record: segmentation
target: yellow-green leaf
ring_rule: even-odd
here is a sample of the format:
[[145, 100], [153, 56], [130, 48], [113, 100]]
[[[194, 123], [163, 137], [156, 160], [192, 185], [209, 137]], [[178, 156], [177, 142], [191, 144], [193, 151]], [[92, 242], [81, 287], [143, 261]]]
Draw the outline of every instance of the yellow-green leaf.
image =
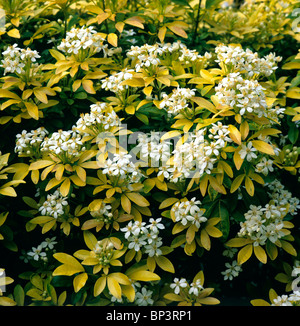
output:
[[252, 242], [252, 240], [245, 238], [234, 238], [232, 239], [231, 239], [227, 242], [225, 244], [226, 246], [231, 247], [241, 247], [246, 245]]
[[253, 250], [253, 246], [252, 244], [248, 244], [238, 252], [237, 260], [238, 264], [242, 265], [244, 263], [251, 257]]
[[131, 272], [128, 276], [131, 280], [138, 281], [150, 282], [151, 281], [156, 281], [160, 280], [160, 276], [152, 272], [144, 270], [137, 270], [139, 271]]
[[17, 197], [17, 194], [13, 187], [7, 187], [0, 189], [0, 194], [4, 196], [15, 197]]
[[267, 255], [264, 249], [260, 246], [254, 246], [254, 253], [257, 258], [264, 264], [266, 264], [267, 260]]
[[158, 266], [164, 270], [171, 273], [175, 273], [175, 270], [173, 265], [171, 261], [167, 258], [163, 256], [158, 256], [154, 258]]
[[239, 145], [241, 145], [241, 134], [239, 130], [233, 125], [229, 125], [228, 129], [230, 138], [236, 143]]
[[123, 194], [121, 196], [121, 205], [124, 210], [129, 214], [130, 214], [131, 210], [131, 203], [129, 199]]
[[269, 155], [275, 155], [275, 153], [272, 147], [272, 146], [265, 142], [260, 140], [253, 140], [252, 143], [253, 147], [254, 147], [259, 151], [265, 153]]
[[[71, 183], [69, 178], [65, 178], [64, 182], [62, 183], [60, 187], [60, 191], [62, 195], [62, 196], [66, 197], [68, 194], [70, 190], [70, 187]], [[60, 179], [59, 181], [61, 181]]]
[[74, 278], [73, 283], [74, 289], [76, 293], [85, 285], [88, 278], [88, 274], [86, 273], [82, 273], [78, 275]]
[[82, 80], [82, 86], [87, 93], [92, 94], [96, 94], [95, 89], [94, 89], [92, 80]]
[[266, 301], [262, 299], [253, 299], [255, 300], [251, 300], [250, 303], [254, 306], [270, 306], [270, 304]]
[[30, 167], [29, 165], [29, 170], [36, 170], [44, 168], [53, 164], [54, 164], [54, 162], [49, 160], [40, 160], [38, 161], [37, 161], [33, 163], [31, 163]]
[[7, 35], [14, 38], [19, 38], [21, 37], [20, 34], [19, 30], [15, 28], [7, 32]]
[[95, 282], [94, 289], [94, 295], [95, 297], [101, 294], [103, 291], [106, 285], [106, 278], [107, 277], [103, 276], [101, 277]]
[[121, 299], [122, 294], [122, 290], [120, 285], [117, 280], [109, 275], [107, 278], [107, 282], [108, 288], [111, 294], [118, 299]]
[[129, 193], [126, 193], [126, 196], [133, 202], [139, 206], [144, 207], [149, 206], [150, 204], [146, 198], [145, 198], [141, 195], [138, 193], [133, 192]]
[[250, 196], [253, 196], [254, 194], [254, 189], [255, 191], [254, 185], [251, 179], [247, 176], [246, 176], [245, 180], [245, 184], [246, 190]]
[[163, 209], [170, 206], [179, 201], [179, 199], [175, 198], [168, 198], [166, 199], [160, 204], [159, 209]]
[[92, 250], [96, 247], [97, 243], [97, 239], [92, 233], [88, 231], [84, 231], [83, 233], [84, 237], [84, 240], [87, 246], [90, 250]]
[[117, 47], [118, 45], [118, 38], [116, 34], [115, 33], [111, 33], [109, 34], [108, 34], [107, 38], [108, 44], [109, 42], [112, 46]]

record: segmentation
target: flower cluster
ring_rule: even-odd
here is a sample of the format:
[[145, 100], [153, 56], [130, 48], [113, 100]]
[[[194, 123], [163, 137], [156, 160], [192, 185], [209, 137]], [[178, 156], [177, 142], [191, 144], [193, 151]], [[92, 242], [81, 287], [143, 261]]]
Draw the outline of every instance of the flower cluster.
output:
[[156, 219], [150, 218], [148, 226], [145, 222], [136, 221], [134, 222], [130, 221], [127, 226], [121, 229], [124, 234], [125, 239], [129, 241], [128, 248], [136, 251], [137, 252], [143, 248], [145, 253], [150, 257], [163, 255], [161, 249], [158, 248], [162, 246], [162, 238], [158, 236], [159, 234], [159, 230], [165, 229], [164, 223], [161, 223], [161, 218]]
[[273, 192], [269, 193], [268, 194], [273, 201], [274, 201], [275, 205], [288, 205], [288, 213], [293, 216], [297, 215], [298, 211], [300, 208], [300, 199], [296, 197], [293, 197], [292, 193], [290, 191], [286, 190], [282, 183], [279, 180], [275, 179], [275, 180], [265, 185]]
[[175, 294], [179, 294], [181, 292], [185, 292], [189, 294], [190, 295], [197, 297], [204, 288], [201, 283], [200, 279], [197, 279], [196, 281], [189, 284], [185, 278], [174, 278], [173, 283], [170, 284], [170, 288], [173, 289]]
[[102, 221], [105, 223], [109, 224], [112, 219], [113, 215], [111, 211], [111, 205], [104, 203], [103, 200], [99, 209], [94, 211], [90, 211], [91, 216], [95, 218], [98, 221]]
[[[232, 141], [229, 136], [228, 126], [224, 125], [220, 122], [213, 124], [211, 128], [204, 128], [189, 134], [188, 140], [176, 147], [173, 152], [174, 155], [173, 166], [167, 170], [171, 173], [169, 179], [174, 182], [180, 179], [190, 178], [197, 173], [197, 175], [201, 176], [205, 173], [210, 174], [222, 150], [226, 145], [227, 143]], [[209, 134], [205, 137], [206, 132]]]
[[203, 216], [205, 210], [200, 208], [199, 205], [202, 205], [201, 204], [200, 200], [196, 200], [196, 197], [194, 197], [190, 200], [184, 200], [180, 202], [175, 203], [172, 208], [172, 212], [174, 213], [175, 222], [180, 222], [183, 226], [187, 225], [187, 223], [193, 224], [195, 225], [197, 229], [199, 229], [201, 224], [207, 221], [207, 217]]
[[120, 120], [115, 111], [106, 103], [102, 102], [102, 103], [99, 102], [90, 106], [90, 113], [82, 114], [80, 118], [78, 119], [74, 128], [81, 134], [85, 135], [91, 133], [97, 136], [101, 132], [110, 130], [111, 127], [117, 126], [120, 124]]
[[40, 148], [40, 144], [44, 141], [44, 138], [48, 135], [48, 131], [43, 127], [39, 127], [39, 128], [35, 130], [31, 130], [30, 132], [24, 130], [19, 134], [16, 135], [16, 141], [15, 152], [20, 156], [33, 156], [39, 153]]
[[93, 53], [99, 53], [102, 49], [104, 53], [107, 53], [107, 49], [108, 45], [103, 45], [104, 38], [95, 30], [93, 26], [87, 27], [83, 26], [80, 28], [73, 28], [66, 34], [66, 38], [62, 40], [61, 44], [58, 47], [59, 50], [66, 53], [70, 55], [73, 54], [77, 55], [81, 50], [89, 50]]
[[227, 46], [222, 44], [216, 47], [215, 51], [217, 55], [217, 59], [216, 62], [225, 64], [226, 68], [228, 72], [233, 72], [238, 71], [242, 73], [247, 78], [262, 76], [270, 76], [277, 68], [277, 63], [283, 59], [281, 57], [277, 56], [273, 53], [271, 53], [260, 59], [257, 52], [253, 52], [249, 49], [244, 50], [242, 47], [238, 46], [231, 45]]
[[31, 247], [31, 251], [25, 252], [23, 256], [19, 257], [25, 261], [26, 263], [31, 260], [38, 261], [47, 262], [48, 260], [47, 252], [50, 250], [53, 251], [55, 244], [57, 244], [56, 237], [52, 237], [54, 238], [47, 238], [43, 241], [36, 247]]
[[284, 227], [283, 219], [287, 213], [287, 207], [283, 205], [278, 205], [272, 200], [264, 207], [260, 206], [250, 205], [250, 208], [247, 213], [244, 214], [245, 222], [241, 222], [240, 225], [241, 228], [237, 235], [240, 237], [248, 237], [255, 242], [252, 244], [255, 246], [262, 245], [266, 244], [267, 240], [268, 240], [274, 243], [279, 239], [285, 236], [286, 232], [283, 231]]
[[141, 171], [132, 161], [132, 156], [123, 152], [118, 153], [114, 153], [112, 158], [108, 158], [104, 163], [103, 168], [103, 174], [107, 174], [109, 176], [117, 178], [118, 180], [122, 180], [128, 184], [141, 182], [140, 181], [143, 176], [143, 174]]
[[41, 151], [50, 153], [54, 156], [58, 157], [64, 162], [69, 162], [78, 157], [85, 148], [83, 144], [81, 135], [75, 131], [70, 130], [68, 131], [59, 130], [58, 132], [54, 132], [49, 138], [47, 136], [41, 144]]
[[300, 306], [300, 291], [293, 291], [291, 294], [287, 295], [283, 295], [276, 297], [278, 298], [273, 299], [272, 306]]
[[220, 273], [223, 275], [224, 275], [224, 280], [233, 280], [234, 277], [237, 277], [242, 270], [242, 269], [241, 265], [238, 264], [236, 260], [233, 260], [231, 264], [227, 262], [226, 264], [225, 262], [225, 267], [227, 267], [228, 268], [224, 271]]
[[188, 100], [194, 96], [195, 96], [195, 89], [183, 88], [178, 87], [174, 89], [170, 95], [164, 94], [162, 96], [163, 99], [160, 103], [160, 108], [162, 108], [166, 110], [170, 116], [175, 115], [176, 115], [188, 107]]
[[29, 67], [39, 67], [38, 63], [36, 63], [36, 59], [40, 59], [40, 56], [36, 50], [32, 50], [29, 48], [25, 49], [19, 48], [17, 44], [12, 45], [8, 47], [2, 54], [5, 59], [1, 60], [2, 63], [0, 67], [4, 68], [4, 76], [8, 73], [15, 73], [21, 75], [25, 73], [26, 66], [29, 65]]
[[129, 89], [127, 85], [122, 85], [123, 80], [124, 81], [132, 78], [134, 71], [134, 70], [126, 68], [122, 71], [117, 73], [112, 74], [104, 79], [101, 80], [102, 85], [101, 86], [103, 89], [111, 91], [115, 93], [115, 94], [119, 94], [123, 92], [125, 89]]
[[220, 104], [233, 107], [238, 114], [243, 115], [246, 113], [252, 113], [257, 115], [258, 117], [267, 116], [267, 109], [266, 96], [264, 92], [264, 88], [259, 84], [257, 80], [250, 80], [244, 79], [239, 72], [235, 73], [231, 73], [224, 77], [220, 82], [215, 88], [216, 92], [216, 96], [218, 97]]
[[49, 194], [48, 193], [47, 198], [39, 208], [39, 211], [42, 215], [47, 216], [51, 216], [57, 219], [65, 214], [65, 209], [68, 204], [67, 198], [62, 196], [60, 192], [57, 189], [53, 194]]
[[[140, 158], [143, 162], [139, 161], [139, 166], [142, 166], [145, 161], [145, 166], [160, 167], [164, 167], [171, 154], [171, 142], [167, 141], [161, 141], [159, 134], [154, 132], [149, 134], [138, 134], [137, 139], [138, 143], [134, 150], [137, 150], [140, 156]], [[152, 161], [149, 166], [149, 160]]]
[[191, 50], [187, 48], [187, 46], [179, 41], [172, 43], [166, 43], [162, 44], [158, 43], [151, 45], [146, 44], [142, 46], [131, 46], [131, 49], [127, 52], [127, 56], [132, 59], [136, 60], [135, 69], [138, 73], [143, 67], [158, 66], [165, 58], [166, 60], [166, 55], [171, 55], [173, 60], [178, 60], [183, 63], [187, 65], [197, 62], [201, 62], [203, 68], [207, 67], [209, 61], [212, 57], [211, 53], [206, 52], [203, 56], [199, 54], [196, 50]]

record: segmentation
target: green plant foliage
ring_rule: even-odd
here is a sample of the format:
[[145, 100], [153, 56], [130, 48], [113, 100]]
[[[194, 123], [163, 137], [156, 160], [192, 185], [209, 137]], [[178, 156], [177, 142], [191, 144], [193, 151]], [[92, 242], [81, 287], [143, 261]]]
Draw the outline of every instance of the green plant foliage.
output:
[[5, 17], [5, 23], [0, 29], [0, 123], [2, 132], [0, 150], [0, 306], [120, 305], [131, 306], [171, 306], [230, 305], [232, 297], [245, 298], [248, 305], [300, 305], [298, 285], [300, 237], [298, 233], [300, 201], [299, 186], [300, 54], [297, 50], [300, 29], [295, 24], [296, 0], [221, 1], [217, 0], [94, 1], [56, 0], [46, 1], [0, 0], [0, 24]]

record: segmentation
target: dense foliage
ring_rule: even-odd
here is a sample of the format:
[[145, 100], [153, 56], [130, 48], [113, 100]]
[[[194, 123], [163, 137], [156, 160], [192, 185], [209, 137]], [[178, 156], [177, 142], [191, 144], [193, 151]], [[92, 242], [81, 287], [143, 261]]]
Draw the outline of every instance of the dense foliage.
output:
[[186, 0], [89, 0], [0, 0], [0, 106], [1, 139], [0, 145], [0, 305], [215, 305], [300, 305], [298, 285], [300, 271], [299, 188], [300, 53], [297, 48], [300, 40], [299, 3], [293, 0], [258, 0], [254, 1]]

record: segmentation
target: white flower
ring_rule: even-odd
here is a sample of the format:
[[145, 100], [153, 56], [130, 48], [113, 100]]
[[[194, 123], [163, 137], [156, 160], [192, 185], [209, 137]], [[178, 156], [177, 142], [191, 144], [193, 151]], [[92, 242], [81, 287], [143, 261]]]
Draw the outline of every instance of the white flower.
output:
[[252, 159], [258, 158], [257, 157], [257, 156], [254, 152], [258, 151], [253, 147], [251, 140], [246, 144], [248, 145], [242, 144], [241, 146], [241, 150], [238, 152], [242, 160], [246, 158], [249, 163]]
[[57, 218], [65, 214], [65, 207], [68, 206], [67, 198], [62, 196], [60, 192], [61, 191], [56, 190], [53, 194], [48, 194], [47, 197], [46, 201], [39, 207], [39, 212], [43, 215], [51, 216], [55, 218]]
[[126, 227], [120, 229], [120, 231], [121, 231], [125, 233], [124, 237], [126, 238], [124, 239], [128, 239], [131, 235], [133, 232], [133, 223], [131, 220], [127, 225]]
[[252, 78], [255, 74], [258, 79], [258, 75], [265, 76], [270, 76], [277, 68], [277, 62], [279, 62], [283, 59], [280, 57], [276, 57], [274, 53], [271, 53], [260, 59], [257, 52], [253, 52], [249, 49], [243, 50], [240, 46], [228, 45], [230, 46], [220, 45], [216, 47], [215, 51], [217, 55], [217, 59], [216, 62], [225, 64], [230, 72], [235, 71], [239, 71], [243, 73], [248, 78]]
[[145, 246], [148, 243], [144, 240], [146, 240], [146, 237], [144, 236], [130, 236], [128, 239], [129, 243], [128, 248], [130, 249], [134, 249], [136, 252], [140, 251], [141, 247]]
[[215, 88], [216, 92], [216, 96], [218, 97], [220, 104], [233, 107], [239, 114], [243, 115], [246, 113], [255, 113], [260, 117], [264, 116], [268, 117], [266, 98], [263, 87], [255, 80], [251, 80], [243, 79], [240, 73], [231, 73], [227, 75], [229, 76], [223, 78], [220, 82]]
[[15, 45], [10, 46], [2, 53], [3, 57], [2, 63], [0, 67], [4, 68], [4, 75], [8, 73], [16, 73], [20, 75], [25, 73], [25, 67], [29, 61], [30, 67], [28, 68], [37, 68], [40, 66], [36, 63], [36, 59], [40, 58], [40, 56], [36, 50], [31, 50], [30, 48], [24, 49], [19, 48], [17, 44], [13, 44]]
[[263, 157], [261, 161], [256, 165], [255, 170], [255, 171], [259, 173], [263, 173], [265, 176], [268, 175], [269, 172], [273, 172], [274, 170], [273, 165], [273, 161], [269, 159], [267, 161], [267, 158]]
[[225, 266], [228, 268], [220, 274], [224, 275], [224, 280], [231, 280], [235, 277], [237, 277], [242, 270], [241, 266], [237, 264], [237, 261], [235, 260], [231, 263], [233, 264], [227, 263], [225, 263]]
[[53, 249], [55, 244], [57, 244], [56, 240], [55, 242], [56, 238], [57, 237], [52, 237], [54, 238], [49, 239], [51, 238], [47, 238], [39, 245], [43, 248], [46, 248]]
[[19, 155], [25, 155], [27, 156], [32, 155], [39, 151], [40, 147], [40, 143], [41, 144], [48, 133], [48, 131], [43, 127], [39, 127], [38, 129], [29, 131], [23, 130], [21, 134], [17, 134], [16, 137], [16, 141], [15, 152]]
[[179, 294], [181, 288], [185, 288], [189, 285], [188, 284], [185, 278], [177, 279], [179, 278], [174, 278], [173, 282], [175, 283], [170, 284], [170, 288], [173, 289], [175, 294]]
[[196, 282], [192, 282], [190, 285], [189, 294], [194, 294], [192, 295], [198, 296], [200, 291], [203, 290], [203, 285], [202, 287], [200, 279], [197, 279]]
[[151, 305], [155, 302], [154, 301], [151, 297], [153, 293], [154, 292], [146, 289], [148, 288], [144, 287], [142, 287], [140, 292], [137, 292], [135, 298], [135, 303], [139, 306], [146, 306]]
[[162, 246], [163, 242], [161, 240], [163, 239], [160, 237], [156, 237], [154, 240], [149, 243], [149, 240], [147, 245], [145, 245], [145, 253], [147, 253], [149, 257], [158, 256], [162, 255], [162, 251], [158, 248]]
[[35, 248], [36, 247], [32, 247], [31, 251], [26, 254], [31, 257], [36, 261], [38, 261], [40, 259], [44, 259], [46, 257], [46, 253], [42, 251], [43, 248], [40, 244], [39, 246]]
[[174, 213], [176, 222], [181, 222], [182, 225], [187, 225], [188, 221], [189, 222], [193, 224], [198, 228], [200, 228], [201, 223], [206, 222], [207, 218], [203, 216], [204, 212], [205, 211], [198, 206], [202, 203], [194, 197], [189, 201], [190, 200], [186, 200], [179, 202], [175, 203], [172, 208], [172, 210]]
[[183, 88], [178, 87], [174, 89], [170, 95], [163, 94], [163, 99], [160, 104], [160, 108], [164, 108], [169, 114], [174, 115], [178, 114], [180, 112], [188, 107], [188, 100], [194, 96], [195, 96], [195, 89]]
[[159, 218], [155, 220], [156, 219], [150, 218], [149, 221], [152, 224], [147, 225], [146, 227], [150, 229], [152, 232], [157, 233], [159, 232], [159, 228], [160, 230], [165, 229], [165, 227], [162, 223], [158, 223], [161, 222], [162, 218]]
[[85, 151], [85, 147], [83, 145], [82, 138], [80, 134], [75, 131], [71, 130], [67, 131], [59, 130], [58, 132], [54, 132], [49, 139], [47, 136], [44, 140], [41, 145], [41, 151], [49, 152], [53, 155], [59, 157], [62, 161], [66, 163], [70, 161], [75, 158], [75, 159]]
[[67, 54], [72, 54], [77, 55], [81, 51], [85, 50], [87, 51], [91, 51], [92, 54], [100, 52], [102, 50], [105, 57], [109, 54], [107, 48], [107, 43], [105, 46], [103, 43], [104, 40], [100, 33], [97, 33], [92, 26], [87, 27], [83, 26], [80, 28], [73, 28], [66, 34], [66, 38], [62, 40], [60, 44], [57, 48], [61, 51]]

